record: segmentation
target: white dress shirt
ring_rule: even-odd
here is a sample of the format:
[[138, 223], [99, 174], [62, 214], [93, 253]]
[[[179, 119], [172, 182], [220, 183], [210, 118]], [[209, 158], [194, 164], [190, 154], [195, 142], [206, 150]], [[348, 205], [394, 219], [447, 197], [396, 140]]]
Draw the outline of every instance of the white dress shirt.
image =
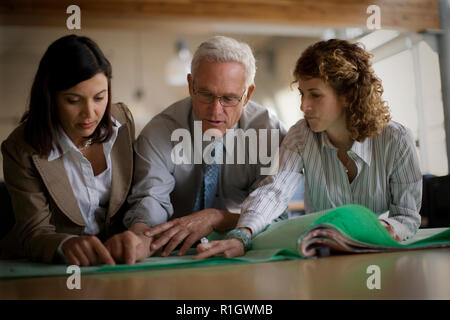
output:
[[305, 213], [315, 212], [348, 204], [360, 204], [370, 209], [379, 216], [388, 211], [388, 217], [380, 217], [390, 224], [402, 241], [414, 235], [420, 224], [420, 210], [422, 194], [422, 177], [413, 139], [408, 129], [398, 123], [391, 121], [380, 135], [366, 139], [362, 142], [355, 141], [347, 154], [356, 163], [357, 175], [350, 184], [343, 165], [336, 155], [338, 150], [329, 140], [326, 132], [314, 133], [303, 118], [290, 129], [280, 148], [280, 166], [277, 174], [266, 177], [250, 195], [243, 204], [238, 227], [249, 227], [255, 235], [282, 213], [298, 185], [303, 173], [305, 178]]
[[88, 159], [85, 158], [81, 152], [68, 137], [63, 130], [59, 130], [57, 138], [62, 150], [61, 154], [56, 147], [53, 149], [48, 158], [48, 162], [63, 156], [63, 161], [66, 172], [74, 194], [76, 196], [79, 207], [85, 221], [86, 225], [84, 232], [85, 234], [94, 235], [98, 234], [102, 231], [109, 202], [112, 177], [111, 168], [111, 160], [110, 153], [117, 137], [118, 131], [121, 124], [113, 118], [113, 133], [110, 139], [102, 144], [107, 166], [106, 170], [96, 176], [94, 174], [92, 166]]

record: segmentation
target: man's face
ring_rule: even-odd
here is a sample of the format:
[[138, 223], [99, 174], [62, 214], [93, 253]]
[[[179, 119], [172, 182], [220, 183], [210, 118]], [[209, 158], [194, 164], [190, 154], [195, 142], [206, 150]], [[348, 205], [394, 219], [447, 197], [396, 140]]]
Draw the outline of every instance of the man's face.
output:
[[204, 132], [209, 129], [217, 129], [223, 137], [227, 130], [231, 128], [237, 123], [241, 116], [243, 108], [247, 103], [254, 89], [253, 84], [247, 89], [245, 83], [245, 70], [242, 64], [235, 62], [212, 62], [204, 61], [199, 65], [194, 79], [190, 73], [188, 76], [189, 89], [192, 100], [194, 113], [197, 119], [202, 122], [202, 131]]

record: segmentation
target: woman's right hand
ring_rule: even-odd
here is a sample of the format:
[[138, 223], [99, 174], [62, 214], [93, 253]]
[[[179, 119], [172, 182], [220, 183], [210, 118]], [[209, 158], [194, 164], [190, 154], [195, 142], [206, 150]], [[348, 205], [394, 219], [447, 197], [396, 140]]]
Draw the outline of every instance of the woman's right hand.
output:
[[394, 240], [399, 241], [400, 241], [400, 239], [398, 235], [395, 232], [393, 228], [390, 224], [383, 220], [380, 220], [380, 222], [383, 226], [388, 232], [389, 234]]
[[95, 236], [81, 236], [75, 237], [69, 239], [64, 242], [61, 249], [70, 263], [74, 265], [83, 266], [95, 265], [104, 263], [110, 265], [115, 265], [115, 262], [110, 253], [100, 240]]
[[150, 248], [151, 243], [154, 238], [149, 238], [140, 233], [134, 232], [131, 229], [115, 235], [109, 239], [105, 242], [105, 246], [110, 253], [113, 258], [119, 263], [125, 263], [131, 265], [137, 262], [142, 261], [151, 255]]
[[223, 240], [214, 241], [207, 243], [200, 243], [197, 247], [198, 254], [193, 259], [203, 259], [214, 256], [221, 255], [228, 258], [232, 257], [241, 256], [245, 254], [244, 246], [241, 240], [237, 239], [229, 239]]

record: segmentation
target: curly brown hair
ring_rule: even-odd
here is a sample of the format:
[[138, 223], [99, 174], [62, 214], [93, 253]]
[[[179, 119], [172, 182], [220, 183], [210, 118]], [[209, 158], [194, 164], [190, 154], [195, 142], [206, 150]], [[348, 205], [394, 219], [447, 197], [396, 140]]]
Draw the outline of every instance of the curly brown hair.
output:
[[320, 78], [332, 87], [337, 95], [345, 98], [346, 104], [345, 109], [348, 129], [352, 139], [361, 142], [366, 138], [380, 134], [391, 118], [387, 103], [382, 99], [383, 89], [381, 81], [375, 74], [372, 68], [370, 59], [373, 56], [356, 43], [338, 39], [332, 39], [327, 41], [320, 41], [308, 47], [302, 54], [298, 60], [293, 74], [295, 78], [294, 84], [301, 79]]

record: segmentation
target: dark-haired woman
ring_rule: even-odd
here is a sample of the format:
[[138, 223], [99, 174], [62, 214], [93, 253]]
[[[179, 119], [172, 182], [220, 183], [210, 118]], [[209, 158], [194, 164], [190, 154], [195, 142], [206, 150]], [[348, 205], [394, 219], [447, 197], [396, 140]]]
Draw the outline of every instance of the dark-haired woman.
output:
[[[0, 244], [3, 257], [22, 256], [45, 262], [64, 262], [84, 266], [103, 263], [114, 265], [115, 261], [103, 242], [112, 235], [124, 231], [121, 222], [127, 195], [130, 190], [133, 170], [133, 157], [134, 123], [128, 108], [122, 104], [111, 104], [111, 66], [95, 42], [86, 37], [71, 35], [60, 38], [51, 44], [42, 58], [32, 86], [29, 106], [19, 125], [2, 144], [4, 179], [12, 200], [16, 224]], [[130, 242], [137, 241], [130, 231], [126, 231], [124, 238]]]
[[258, 233], [284, 210], [303, 174], [305, 178], [305, 213], [315, 212], [348, 204], [361, 204], [377, 214], [380, 222], [396, 240], [404, 240], [414, 235], [420, 224], [420, 214], [422, 179], [414, 142], [408, 129], [400, 124], [390, 120], [389, 110], [382, 98], [383, 89], [380, 81], [374, 74], [370, 60], [371, 55], [357, 44], [342, 40], [333, 39], [326, 41], [321, 41], [309, 47], [298, 60], [294, 72], [295, 81], [298, 85], [304, 117], [291, 128], [281, 145], [279, 170], [275, 175], [266, 177], [243, 204], [237, 230], [231, 231], [241, 235], [241, 239], [232, 239], [200, 244], [198, 258], [203, 258], [218, 254], [233, 256], [244, 254], [244, 243], [248, 248], [252, 236]]

